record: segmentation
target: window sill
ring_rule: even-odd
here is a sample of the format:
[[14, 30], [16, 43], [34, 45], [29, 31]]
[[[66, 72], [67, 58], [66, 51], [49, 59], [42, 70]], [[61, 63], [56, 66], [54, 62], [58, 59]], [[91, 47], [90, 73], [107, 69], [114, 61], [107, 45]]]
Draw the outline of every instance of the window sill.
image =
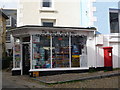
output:
[[11, 41], [6, 41], [6, 43], [11, 43]]
[[41, 11], [39, 12], [56, 12], [56, 10], [52, 8], [43, 8], [39, 10]]

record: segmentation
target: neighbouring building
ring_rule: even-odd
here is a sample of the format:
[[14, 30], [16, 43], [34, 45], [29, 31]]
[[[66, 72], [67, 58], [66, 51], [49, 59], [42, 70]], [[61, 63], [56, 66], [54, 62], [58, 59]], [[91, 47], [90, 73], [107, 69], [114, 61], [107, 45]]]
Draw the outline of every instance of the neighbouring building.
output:
[[[6, 32], [7, 32], [12, 29], [15, 28], [16, 28], [17, 24], [17, 9], [3, 9], [3, 12], [7, 14], [6, 15], [10, 18], [6, 21]], [[11, 35], [8, 33], [6, 33], [6, 48], [7, 54], [8, 56], [12, 56], [12, 54], [13, 52], [12, 53], [13, 49], [12, 51], [13, 47], [13, 39], [12, 35]]]
[[113, 67], [116, 68], [120, 68], [120, 54], [119, 50], [120, 46], [120, 4], [119, 0], [102, 1], [101, 1], [97, 0], [95, 1], [97, 2], [93, 3], [94, 8], [95, 6], [96, 8], [96, 10], [93, 15], [96, 17], [96, 22], [94, 22], [94, 25], [101, 34], [97, 35], [98, 40], [99, 39], [98, 41], [102, 43], [96, 46], [98, 54], [101, 54], [97, 56], [98, 60], [97, 58], [98, 65], [97, 63], [98, 67], [99, 65], [104, 66], [104, 63], [100, 64], [102, 63], [99, 63], [104, 61], [103, 56], [103, 52], [102, 47], [107, 46], [112, 46], [113, 48]]
[[4, 13], [3, 12], [1, 8], [0, 10], [0, 47], [2, 47], [1, 50], [2, 48], [0, 55], [1, 53], [2, 57], [5, 57], [6, 55], [6, 43], [5, 45], [6, 42], [6, 38], [5, 40], [6, 34], [6, 21], [8, 18], [6, 14]]

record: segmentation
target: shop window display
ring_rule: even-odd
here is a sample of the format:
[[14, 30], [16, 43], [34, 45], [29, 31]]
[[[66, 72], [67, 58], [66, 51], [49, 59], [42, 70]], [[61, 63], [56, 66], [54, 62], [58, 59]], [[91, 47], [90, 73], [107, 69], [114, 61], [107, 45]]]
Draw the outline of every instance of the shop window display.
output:
[[43, 35], [45, 36], [40, 35], [42, 36], [38, 35], [33, 35], [33, 45], [32, 43], [33, 47], [33, 60], [32, 65], [33, 63], [33, 69], [46, 68], [51, 68], [50, 53], [50, 36], [47, 36]]
[[15, 50], [14, 54], [15, 56], [14, 60], [15, 58], [15, 63], [14, 61], [15, 65], [15, 68], [20, 68], [21, 55], [21, 49], [20, 44], [20, 40], [16, 38], [15, 41], [14, 52]]
[[71, 41], [71, 56], [72, 54], [71, 58], [72, 56], [71, 63], [71, 67], [80, 67], [80, 60], [83, 53], [83, 50], [86, 44], [86, 42], [87, 38], [84, 36], [72, 36]]
[[53, 40], [52, 45], [52, 60], [53, 66], [52, 64], [53, 68], [62, 67], [70, 67], [69, 64], [69, 37], [67, 36], [53, 36], [53, 38], [52, 42]]

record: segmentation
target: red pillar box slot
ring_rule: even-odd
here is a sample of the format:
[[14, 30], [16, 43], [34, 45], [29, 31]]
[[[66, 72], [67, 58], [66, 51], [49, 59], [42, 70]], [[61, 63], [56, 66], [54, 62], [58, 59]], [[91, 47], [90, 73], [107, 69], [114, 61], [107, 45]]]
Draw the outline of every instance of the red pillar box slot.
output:
[[104, 51], [104, 66], [106, 70], [112, 70], [113, 65], [112, 62], [112, 51], [113, 47], [103, 47]]

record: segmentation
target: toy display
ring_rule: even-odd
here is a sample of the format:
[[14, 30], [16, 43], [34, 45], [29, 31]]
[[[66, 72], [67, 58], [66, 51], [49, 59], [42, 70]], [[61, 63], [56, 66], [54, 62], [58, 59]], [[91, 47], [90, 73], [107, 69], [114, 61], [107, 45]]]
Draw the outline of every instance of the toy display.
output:
[[20, 68], [21, 55], [20, 46], [20, 44], [15, 44], [15, 48], [14, 46], [15, 50], [15, 64], [16, 68]]
[[50, 68], [51, 67], [50, 60], [50, 38], [49, 38], [46, 36], [33, 36], [33, 67], [34, 69], [45, 68]]
[[54, 46], [53, 53], [53, 68], [62, 67], [69, 67], [69, 47], [68, 43], [69, 41], [68, 37], [63, 37], [61, 36], [57, 37], [58, 36], [54, 37], [53, 42], [53, 48]]

